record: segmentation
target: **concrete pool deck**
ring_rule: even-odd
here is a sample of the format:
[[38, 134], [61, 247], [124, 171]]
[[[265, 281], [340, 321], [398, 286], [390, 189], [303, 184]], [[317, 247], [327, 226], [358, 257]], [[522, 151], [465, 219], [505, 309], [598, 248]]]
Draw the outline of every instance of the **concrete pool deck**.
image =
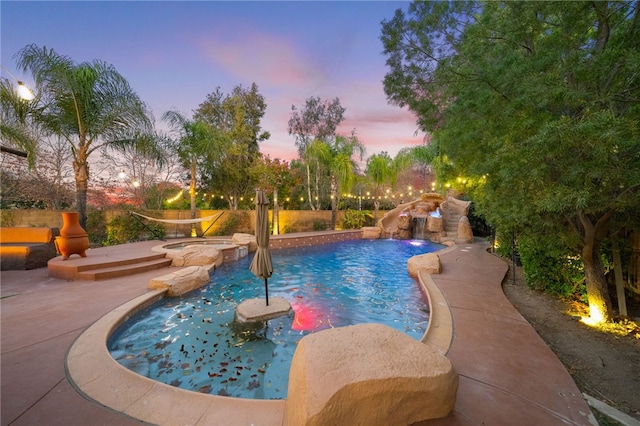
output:
[[[589, 408], [571, 377], [555, 355], [503, 295], [501, 284], [508, 268], [505, 262], [486, 252], [486, 243], [459, 245], [441, 254], [442, 274], [431, 276], [431, 281], [438, 287], [451, 314], [452, 327], [451, 342], [447, 355], [461, 376], [454, 412], [447, 418], [420, 423], [424, 425], [541, 425], [589, 425], [591, 417]], [[64, 361], [72, 344], [93, 323], [123, 304], [148, 293], [147, 286], [149, 279], [167, 273], [162, 269], [126, 277], [97, 281], [68, 281], [49, 277], [46, 268], [27, 271], [2, 271], [0, 285], [1, 307], [1, 425], [133, 425], [140, 421], [85, 399], [68, 380]], [[260, 412], [250, 413], [243, 411], [235, 420], [231, 411], [224, 424], [280, 424], [263, 418]], [[158, 240], [117, 246], [118, 250], [137, 255], [158, 245]], [[166, 418], [162, 424], [185, 424], [181, 409], [175, 409], [175, 418]], [[97, 257], [112, 251], [114, 246], [90, 250], [89, 257]]]

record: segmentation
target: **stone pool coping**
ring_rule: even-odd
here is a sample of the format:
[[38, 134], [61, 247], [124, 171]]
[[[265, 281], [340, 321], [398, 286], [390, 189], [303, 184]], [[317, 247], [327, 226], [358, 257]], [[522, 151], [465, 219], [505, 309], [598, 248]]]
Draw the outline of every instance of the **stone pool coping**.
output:
[[[264, 400], [228, 397], [201, 393], [179, 388], [144, 377], [124, 367], [113, 359], [107, 348], [107, 342], [112, 333], [134, 314], [164, 297], [165, 290], [155, 290], [134, 299], [113, 310], [98, 320], [80, 335], [71, 346], [66, 356], [65, 368], [69, 381], [76, 390], [86, 398], [129, 417], [156, 424], [165, 424], [169, 418], [179, 420], [180, 424], [209, 425], [228, 424], [279, 425], [283, 423], [286, 400]], [[430, 312], [430, 317], [427, 329], [421, 341], [434, 347], [443, 355], [447, 352], [453, 338], [452, 317], [442, 293], [427, 273], [420, 274], [419, 281], [428, 297]], [[436, 252], [440, 254], [454, 249], [449, 247]]]

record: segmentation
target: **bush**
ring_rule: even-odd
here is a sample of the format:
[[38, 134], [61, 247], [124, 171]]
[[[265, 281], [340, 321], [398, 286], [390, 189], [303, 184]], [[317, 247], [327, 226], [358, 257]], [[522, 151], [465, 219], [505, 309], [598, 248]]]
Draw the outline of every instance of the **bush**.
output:
[[9, 227], [14, 226], [15, 222], [13, 215], [13, 212], [10, 211], [5, 209], [1, 209], [3, 210], [0, 210], [0, 225], [4, 227]]
[[242, 218], [239, 212], [235, 211], [231, 211], [226, 214], [226, 219], [213, 233], [213, 235], [218, 236], [227, 236], [232, 234], [238, 232], [238, 229], [242, 222]]
[[518, 250], [522, 259], [523, 269], [526, 282], [529, 287], [542, 290], [548, 293], [564, 296], [570, 296], [578, 289], [584, 292], [584, 286], [579, 286], [584, 280], [584, 274], [582, 262], [579, 256], [560, 242], [557, 238], [545, 236], [535, 233], [521, 235], [518, 239]]
[[86, 229], [90, 243], [100, 245], [107, 239], [107, 225], [106, 221], [105, 212], [97, 210], [88, 212], [87, 220]]
[[345, 213], [345, 218], [343, 224], [344, 229], [359, 229], [363, 227], [366, 223], [368, 219], [373, 217], [370, 211], [366, 210], [356, 210], [348, 209]]
[[298, 222], [287, 222], [282, 229], [282, 234], [288, 234], [297, 232], [298, 226]]
[[327, 230], [329, 227], [328, 223], [324, 222], [326, 221], [315, 220], [313, 223], [313, 230], [316, 231], [320, 231]]
[[[151, 240], [165, 237], [166, 232], [163, 226], [157, 223], [151, 222], [147, 224], [147, 228], [139, 221], [135, 219], [130, 215], [121, 215], [112, 218], [107, 227], [107, 234], [103, 245], [108, 246], [143, 240]], [[154, 232], [149, 232], [150, 228]]]

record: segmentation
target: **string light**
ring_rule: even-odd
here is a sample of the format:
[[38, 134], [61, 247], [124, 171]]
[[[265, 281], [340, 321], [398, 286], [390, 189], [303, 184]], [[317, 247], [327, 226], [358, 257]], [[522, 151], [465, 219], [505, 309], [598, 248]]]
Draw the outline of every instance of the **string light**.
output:
[[167, 203], [172, 203], [180, 199], [183, 195], [184, 190], [181, 190], [177, 195], [172, 198], [168, 199], [167, 198]]

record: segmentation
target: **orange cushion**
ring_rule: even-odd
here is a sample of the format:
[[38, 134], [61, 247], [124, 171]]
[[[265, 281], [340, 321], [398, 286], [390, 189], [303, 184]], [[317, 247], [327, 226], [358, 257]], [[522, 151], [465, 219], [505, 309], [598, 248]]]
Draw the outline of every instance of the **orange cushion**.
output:
[[52, 232], [50, 228], [40, 227], [2, 227], [0, 230], [0, 243], [4, 244], [11, 243], [49, 243], [52, 239]]

